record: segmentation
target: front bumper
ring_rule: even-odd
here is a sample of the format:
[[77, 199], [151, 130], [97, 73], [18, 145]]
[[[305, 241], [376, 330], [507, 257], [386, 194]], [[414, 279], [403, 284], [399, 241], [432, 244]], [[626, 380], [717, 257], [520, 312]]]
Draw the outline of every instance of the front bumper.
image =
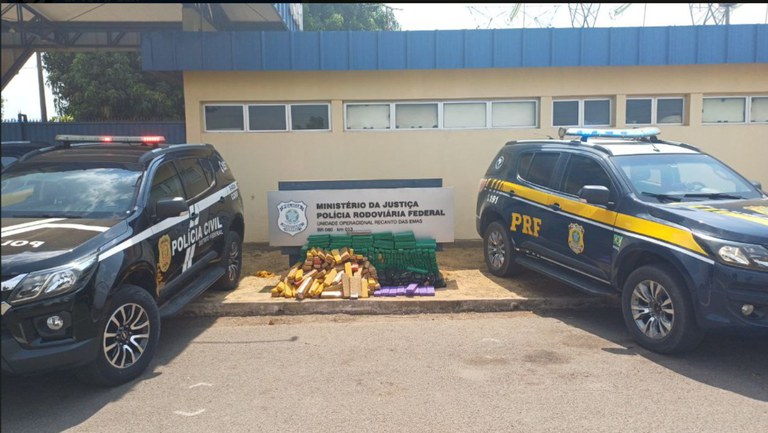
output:
[[[29, 374], [70, 368], [85, 364], [93, 360], [98, 355], [99, 345], [95, 324], [86, 297], [81, 293], [72, 293], [58, 297], [16, 306], [10, 306], [3, 301], [3, 313], [0, 322], [0, 332], [2, 370], [14, 374]], [[47, 319], [52, 316], [58, 316], [63, 322], [63, 327], [58, 330], [51, 330], [47, 325]]]
[[[768, 272], [737, 268], [716, 263], [712, 275], [710, 295], [703, 306], [700, 317], [703, 318], [703, 327], [710, 329], [729, 329], [743, 331], [748, 334], [768, 335]], [[749, 305], [753, 312], [745, 315], [742, 308]]]
[[10, 334], [4, 334], [0, 343], [2, 347], [2, 371], [14, 374], [28, 374], [70, 368], [85, 364], [95, 358], [98, 348], [98, 340], [94, 338], [82, 341], [70, 341], [62, 343], [51, 344], [30, 349], [22, 347]]

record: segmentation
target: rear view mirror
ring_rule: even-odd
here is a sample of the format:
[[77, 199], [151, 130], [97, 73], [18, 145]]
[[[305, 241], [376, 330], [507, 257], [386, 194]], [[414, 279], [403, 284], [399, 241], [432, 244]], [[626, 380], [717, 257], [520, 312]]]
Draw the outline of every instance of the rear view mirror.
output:
[[757, 188], [757, 189], [762, 191], [762, 184], [758, 181], [751, 181], [751, 184]]
[[158, 200], [155, 207], [155, 216], [157, 220], [162, 220], [171, 217], [175, 217], [189, 211], [186, 201], [181, 197], [174, 197], [174, 198]]
[[608, 188], [604, 186], [596, 185], [585, 185], [580, 189], [578, 194], [580, 198], [591, 204], [606, 206], [609, 204], [610, 198], [610, 192]]

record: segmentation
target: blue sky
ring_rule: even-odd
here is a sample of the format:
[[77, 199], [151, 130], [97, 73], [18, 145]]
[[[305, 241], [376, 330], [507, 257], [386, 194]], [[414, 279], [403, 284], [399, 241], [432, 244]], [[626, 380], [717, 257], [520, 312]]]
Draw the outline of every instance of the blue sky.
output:
[[[502, 28], [571, 27], [571, 17], [567, 3], [522, 3], [514, 17], [510, 18], [515, 3], [449, 3], [445, 4], [423, 3], [386, 3], [392, 8], [403, 30], [437, 30]], [[667, 26], [701, 24], [707, 13], [706, 9], [690, 9], [688, 3], [595, 3], [591, 10], [597, 12], [595, 25], [599, 27], [638, 26]], [[4, 100], [3, 119], [15, 119], [19, 112], [26, 114], [30, 120], [40, 118], [40, 106], [35, 56], [32, 57], [2, 93]], [[768, 3], [744, 3], [731, 10], [731, 24], [768, 24]], [[50, 89], [46, 88], [46, 105], [49, 118], [56, 114]], [[630, 5], [623, 9], [619, 9], [621, 5]]]

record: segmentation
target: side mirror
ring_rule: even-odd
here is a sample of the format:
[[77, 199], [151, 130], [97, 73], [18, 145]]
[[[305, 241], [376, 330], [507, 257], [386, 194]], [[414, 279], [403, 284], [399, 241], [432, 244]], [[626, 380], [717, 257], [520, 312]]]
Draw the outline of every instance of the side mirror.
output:
[[757, 189], [762, 191], [762, 184], [758, 181], [751, 181], [751, 184], [757, 188]]
[[580, 198], [591, 204], [606, 206], [609, 204], [610, 198], [610, 192], [608, 188], [604, 186], [596, 185], [585, 185], [580, 189], [578, 194]]
[[174, 198], [158, 200], [155, 206], [155, 218], [158, 220], [162, 220], [171, 217], [175, 217], [180, 215], [189, 211], [189, 207], [187, 205], [185, 200], [181, 197], [174, 197]]

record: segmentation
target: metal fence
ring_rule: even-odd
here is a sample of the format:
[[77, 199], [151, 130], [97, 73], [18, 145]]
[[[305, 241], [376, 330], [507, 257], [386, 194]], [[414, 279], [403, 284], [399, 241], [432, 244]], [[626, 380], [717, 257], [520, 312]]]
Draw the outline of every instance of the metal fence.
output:
[[121, 122], [50, 122], [28, 121], [20, 116], [19, 120], [13, 121], [3, 121], [1, 129], [2, 141], [41, 141], [54, 144], [56, 135], [61, 134], [90, 135], [118, 135], [127, 136], [160, 135], [165, 137], [167, 143], [186, 143], [185, 121], [143, 121]]

